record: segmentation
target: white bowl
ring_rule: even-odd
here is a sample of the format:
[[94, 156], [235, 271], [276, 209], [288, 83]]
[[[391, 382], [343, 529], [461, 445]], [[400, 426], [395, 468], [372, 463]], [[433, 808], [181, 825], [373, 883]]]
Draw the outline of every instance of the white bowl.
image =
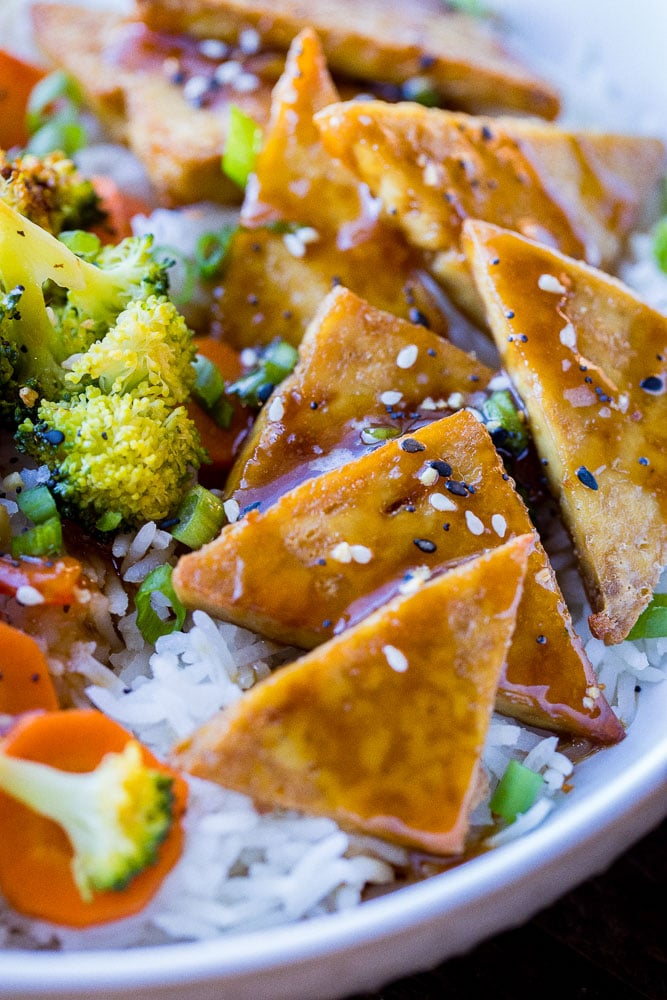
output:
[[[537, 830], [446, 873], [366, 903], [354, 910], [287, 927], [202, 942], [115, 951], [68, 953], [1, 951], [0, 956], [0, 997], [25, 1000], [42, 997], [141, 1000], [220, 1000], [324, 1000], [376, 989], [396, 978], [429, 968], [443, 960], [466, 951], [490, 936], [523, 922], [588, 877], [604, 870], [616, 857], [667, 816], [667, 683], [649, 686], [642, 692], [638, 714], [624, 742], [591, 757], [577, 767], [574, 790]], [[536, 5], [530, 0], [503, 0], [492, 5], [506, 12], [520, 34], [523, 48], [541, 68], [543, 58], [558, 63], [559, 82], [588, 58], [591, 89], [598, 79], [596, 59], [607, 67], [623, 105], [612, 105], [605, 125], [618, 120], [623, 129], [660, 119], [654, 109], [663, 109], [662, 134], [667, 138], [667, 79], [663, 66], [667, 21], [667, 8], [650, 0], [585, 0]]]

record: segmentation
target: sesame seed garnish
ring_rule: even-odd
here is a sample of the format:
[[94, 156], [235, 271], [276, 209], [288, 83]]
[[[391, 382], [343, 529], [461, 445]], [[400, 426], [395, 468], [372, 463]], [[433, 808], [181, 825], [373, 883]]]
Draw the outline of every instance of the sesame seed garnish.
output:
[[425, 450], [425, 445], [414, 438], [409, 437], [403, 439], [400, 443], [401, 450], [410, 453], [417, 453]]
[[352, 556], [351, 547], [348, 542], [343, 541], [337, 544], [329, 553], [332, 559], [338, 562], [346, 564], [352, 562]]
[[233, 523], [238, 520], [240, 513], [240, 505], [235, 499], [231, 498], [223, 502], [223, 507], [228, 523]]
[[200, 103], [202, 99], [209, 89], [210, 85], [208, 78], [202, 75], [196, 75], [187, 80], [183, 88], [183, 96], [188, 103], [196, 105]]
[[468, 496], [468, 491], [464, 483], [453, 480], [449, 480], [445, 485], [446, 489], [453, 494], [457, 496], [466, 497]]
[[598, 490], [598, 484], [592, 473], [585, 466], [581, 466], [576, 470], [576, 474], [582, 485], [594, 491]]
[[480, 535], [485, 531], [483, 523], [475, 514], [470, 511], [465, 511], [465, 517], [467, 526], [470, 532], [475, 535]]
[[429, 495], [429, 502], [433, 508], [439, 511], [453, 511], [457, 509], [457, 504], [444, 494], [437, 492]]
[[24, 585], [17, 588], [15, 596], [18, 603], [24, 606], [35, 606], [43, 604], [45, 600], [44, 596], [35, 588], [29, 585]]
[[574, 348], [576, 345], [576, 331], [571, 323], [567, 323], [566, 326], [561, 329], [559, 336], [560, 341], [563, 346]]
[[234, 60], [229, 60], [216, 68], [213, 78], [216, 84], [223, 86], [227, 84], [232, 84], [235, 80], [243, 71], [242, 64]]
[[546, 636], [542, 635], [538, 635], [536, 639], [536, 642], [541, 645], [547, 644], [547, 640]]
[[638, 459], [639, 464], [643, 466], [648, 466], [649, 464], [649, 459], [643, 456]]
[[432, 541], [428, 539], [416, 538], [412, 540], [416, 546], [421, 551], [427, 553], [431, 553], [435, 552], [437, 548], [436, 544]]
[[201, 54], [210, 59], [221, 60], [225, 58], [229, 52], [228, 46], [220, 40], [216, 39], [205, 39], [200, 42], [198, 47]]
[[401, 673], [405, 672], [408, 668], [408, 661], [404, 653], [392, 645], [388, 644], [382, 647], [382, 651], [390, 667], [395, 671]]
[[429, 466], [435, 469], [439, 476], [446, 478], [452, 475], [453, 470], [450, 464], [443, 460], [434, 460], [429, 463]]
[[431, 570], [426, 566], [420, 566], [406, 573], [401, 583], [398, 588], [399, 592], [404, 595], [415, 593], [421, 586], [425, 582], [431, 577]]
[[402, 392], [395, 390], [388, 390], [381, 393], [379, 398], [381, 403], [386, 406], [393, 406], [399, 403], [402, 398]]
[[261, 44], [261, 38], [258, 32], [252, 28], [246, 28], [241, 31], [239, 37], [239, 47], [244, 55], [253, 55], [259, 51]]
[[428, 329], [431, 327], [428, 319], [422, 311], [415, 307], [411, 307], [408, 315], [409, 321], [416, 325], [420, 325]]
[[350, 553], [353, 562], [360, 564], [367, 564], [372, 558], [372, 550], [364, 545], [358, 544], [354, 544], [350, 546]]
[[282, 399], [278, 396], [273, 399], [268, 407], [267, 414], [268, 419], [273, 422], [281, 420], [284, 415], [284, 405]]
[[417, 360], [418, 354], [418, 347], [414, 344], [410, 344], [403, 348], [398, 354], [396, 358], [396, 366], [402, 369], [408, 369], [414, 365]]
[[439, 476], [436, 470], [429, 466], [420, 473], [419, 479], [422, 484], [426, 486], [433, 486], [438, 480]]
[[566, 287], [552, 274], [541, 274], [538, 280], [538, 287], [544, 291], [557, 294], [565, 294], [567, 291]]
[[657, 394], [664, 391], [664, 384], [662, 379], [657, 376], [649, 376], [640, 381], [640, 388], [647, 392]]
[[507, 528], [507, 523], [505, 517], [501, 514], [497, 513], [492, 516], [491, 523], [493, 529], [497, 535], [501, 538], [505, 536]]

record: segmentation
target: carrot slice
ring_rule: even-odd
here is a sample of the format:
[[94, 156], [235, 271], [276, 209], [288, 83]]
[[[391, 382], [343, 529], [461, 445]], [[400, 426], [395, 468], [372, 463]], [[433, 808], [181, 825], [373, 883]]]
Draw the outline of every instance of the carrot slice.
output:
[[14, 146], [24, 146], [29, 138], [25, 125], [28, 100], [32, 89], [46, 73], [44, 69], [25, 60], [3, 49], [0, 49], [0, 147], [8, 149]]
[[[40, 815], [0, 791], [0, 888], [10, 905], [25, 915], [73, 927], [84, 927], [123, 918], [139, 912], [151, 899], [182, 853], [183, 833], [180, 819], [186, 807], [188, 785], [179, 774], [155, 758], [146, 748], [142, 747], [142, 759], [149, 767], [158, 769], [173, 779], [174, 821], [166, 838], [160, 845], [156, 862], [135, 876], [125, 888], [95, 893], [91, 901], [84, 903], [75, 884], [71, 870], [72, 850], [67, 836], [58, 824]], [[35, 712], [22, 715], [0, 743], [0, 752], [49, 765], [71, 773], [93, 771], [108, 752], [121, 752], [132, 735], [116, 722], [95, 709], [73, 709], [59, 712]]]
[[34, 709], [43, 709], [49, 711], [58, 709], [58, 701], [48, 668], [46, 657], [37, 643], [33, 638], [15, 627], [0, 621], [0, 713], [14, 715]]
[[[245, 438], [254, 420], [254, 414], [240, 404], [237, 398], [229, 395], [228, 400], [235, 411], [229, 428], [222, 428], [196, 403], [192, 402], [188, 408], [189, 415], [197, 427], [203, 444], [212, 462], [201, 467], [199, 477], [202, 484], [211, 488], [223, 486], [226, 475], [232, 465], [241, 444]], [[241, 375], [243, 368], [238, 352], [228, 344], [211, 335], [199, 335], [195, 340], [197, 351], [213, 362], [220, 371], [226, 382], [234, 381]]]
[[65, 556], [54, 559], [45, 559], [34, 557], [15, 558], [0, 555], [0, 594], [16, 597], [22, 587], [30, 587], [44, 599], [40, 603], [54, 605], [67, 605], [77, 602], [77, 589], [81, 584], [82, 568], [80, 562], [72, 557]]

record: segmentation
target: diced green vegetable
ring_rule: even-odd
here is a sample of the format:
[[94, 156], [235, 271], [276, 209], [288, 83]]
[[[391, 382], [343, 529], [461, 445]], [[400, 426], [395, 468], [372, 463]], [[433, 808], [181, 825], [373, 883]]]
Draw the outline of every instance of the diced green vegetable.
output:
[[667, 637], [667, 594], [656, 594], [649, 605], [639, 617], [629, 634], [627, 638], [631, 640]]
[[122, 520], [122, 513], [115, 511], [107, 511], [98, 520], [95, 525], [96, 529], [102, 532], [106, 532], [113, 531], [118, 528]]
[[408, 79], [402, 86], [403, 100], [416, 102], [427, 107], [438, 107], [441, 103], [439, 95], [432, 80], [428, 77], [419, 76]]
[[373, 444], [400, 436], [401, 431], [398, 427], [390, 426], [371, 426], [363, 429], [360, 436], [363, 443], [368, 444]]
[[490, 803], [491, 811], [498, 816], [510, 822], [514, 821], [518, 815], [526, 812], [536, 801], [544, 784], [544, 779], [541, 775], [522, 764], [513, 758], [509, 763], [495, 791]]
[[173, 537], [192, 549], [197, 549], [210, 541], [217, 536], [226, 519], [222, 500], [209, 490], [198, 484], [189, 491], [177, 513], [178, 523], [171, 531]]
[[653, 250], [654, 256], [661, 270], [667, 273], [667, 215], [657, 223], [653, 233]]
[[43, 523], [52, 517], [58, 517], [55, 501], [47, 486], [43, 484], [26, 489], [17, 494], [16, 500], [21, 511], [35, 524]]
[[521, 413], [518, 409], [513, 397], [509, 390], [499, 390], [492, 393], [483, 405], [482, 412], [486, 426], [496, 445], [505, 447], [518, 455], [522, 453], [528, 445], [528, 432]]
[[195, 259], [200, 276], [205, 280], [210, 280], [221, 276], [232, 237], [238, 227], [229, 225], [223, 227], [215, 232], [205, 233], [198, 240], [195, 251]]
[[230, 427], [234, 414], [234, 409], [231, 403], [225, 397], [225, 381], [217, 366], [208, 358], [201, 354], [197, 354], [193, 363], [196, 373], [196, 379], [192, 392], [192, 396], [196, 401], [215, 422], [219, 427], [226, 429]]
[[55, 516], [35, 525], [19, 535], [12, 537], [11, 549], [13, 557], [24, 556], [48, 556], [57, 555], [62, 549], [62, 525], [59, 517]]
[[222, 159], [222, 170], [229, 178], [241, 188], [245, 188], [249, 175], [253, 171], [257, 155], [261, 147], [262, 139], [262, 131], [259, 125], [236, 105], [232, 104], [230, 108], [229, 126], [226, 146]]
[[73, 79], [62, 70], [56, 70], [40, 80], [33, 89], [29, 99], [26, 118], [26, 125], [30, 138], [25, 150], [39, 157], [55, 150], [62, 150], [66, 155], [70, 156], [87, 143], [88, 138], [86, 130], [80, 118], [83, 101], [81, 90]]
[[288, 343], [277, 339], [266, 347], [259, 358], [255, 367], [235, 381], [227, 386], [227, 393], [237, 395], [244, 404], [253, 407], [258, 407], [265, 402], [273, 389], [277, 385], [292, 371], [298, 359], [298, 350]]
[[[139, 587], [135, 600], [137, 612], [136, 624], [147, 643], [154, 644], [160, 636], [169, 634], [180, 629], [185, 621], [186, 611], [176, 594], [172, 584], [172, 566], [165, 564], [151, 571]], [[161, 617], [153, 605], [153, 595], [159, 593], [164, 597], [171, 612], [167, 618]]]

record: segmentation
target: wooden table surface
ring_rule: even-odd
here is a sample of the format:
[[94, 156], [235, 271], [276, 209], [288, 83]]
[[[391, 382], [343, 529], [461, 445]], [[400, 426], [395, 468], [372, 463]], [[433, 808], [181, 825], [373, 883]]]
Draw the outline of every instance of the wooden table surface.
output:
[[510, 930], [484, 942], [466, 956], [450, 959], [434, 971], [402, 979], [375, 993], [359, 995], [353, 1000], [469, 1000], [486, 997], [496, 1000], [533, 1000], [537, 997], [570, 1000], [667, 1000], [667, 821], [635, 845], [604, 874], [588, 880], [519, 929]]

